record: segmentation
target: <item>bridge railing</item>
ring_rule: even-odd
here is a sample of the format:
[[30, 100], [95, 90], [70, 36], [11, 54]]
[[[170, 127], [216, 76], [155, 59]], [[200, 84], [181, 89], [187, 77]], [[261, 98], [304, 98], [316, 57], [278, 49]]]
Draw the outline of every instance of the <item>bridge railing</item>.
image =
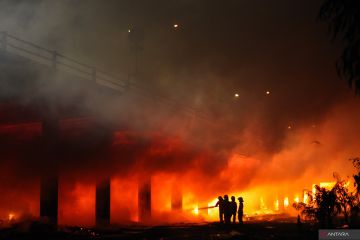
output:
[[[122, 93], [130, 88], [130, 76], [116, 76], [93, 66], [86, 64], [74, 59], [61, 54], [57, 52], [24, 40], [14, 36], [6, 32], [0, 30], [0, 50], [12, 53], [50, 67], [51, 68], [72, 74], [118, 91]], [[131, 89], [136, 90], [135, 92], [142, 96], [148, 97], [154, 101], [175, 109], [182, 110], [184, 113], [204, 119], [207, 118], [207, 114], [190, 106], [185, 106], [180, 102], [164, 96], [154, 94], [143, 86], [141, 86], [135, 82], [131, 82]]]
[[88, 65], [74, 59], [61, 54], [57, 52], [37, 45], [14, 36], [6, 32], [0, 32], [0, 49], [3, 51], [9, 52], [34, 61], [47, 66], [51, 67], [56, 70], [60, 70], [97, 83], [122, 92], [128, 87], [129, 80], [129, 76], [123, 76], [121, 77], [112, 75], [93, 66]]

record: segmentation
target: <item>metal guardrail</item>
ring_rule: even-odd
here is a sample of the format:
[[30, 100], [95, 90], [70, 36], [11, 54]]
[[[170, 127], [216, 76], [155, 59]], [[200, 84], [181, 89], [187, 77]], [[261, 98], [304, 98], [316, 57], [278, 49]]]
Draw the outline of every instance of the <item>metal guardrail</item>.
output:
[[130, 76], [122, 77], [115, 76], [97, 68], [61, 54], [56, 51], [48, 49], [43, 47], [16, 37], [4, 31], [0, 31], [0, 49], [3, 51], [9, 52], [45, 65], [54, 69], [63, 71], [92, 81], [115, 90], [117, 90], [122, 93], [131, 87], [132, 90], [137, 90], [140, 95], [148, 97], [167, 106], [181, 110], [187, 114], [205, 119], [208, 117], [206, 113], [192, 107], [183, 105], [183, 104], [173, 99], [163, 96], [152, 94], [149, 90], [138, 84], [132, 82], [130, 87]]
[[0, 49], [40, 63], [53, 68], [53, 69], [60, 70], [97, 83], [122, 92], [125, 91], [129, 84], [129, 76], [121, 78], [108, 73], [93, 66], [88, 65], [74, 59], [61, 54], [57, 52], [37, 45], [14, 36], [6, 32], [0, 32]]
[[51, 67], [55, 70], [60, 70], [92, 81], [115, 90], [118, 90], [121, 94], [127, 90], [136, 90], [139, 95], [147, 97], [155, 101], [174, 109], [181, 111], [192, 118], [195, 117], [203, 120], [212, 125], [217, 125], [217, 123], [212, 121], [208, 114], [201, 110], [184, 104], [171, 98], [152, 93], [146, 88], [134, 82], [130, 82], [130, 76], [124, 77], [115, 76], [93, 66], [88, 65], [49, 49], [42, 47], [30, 42], [21, 39], [11, 35], [4, 31], [0, 31], [0, 51], [9, 52], [29, 59]]

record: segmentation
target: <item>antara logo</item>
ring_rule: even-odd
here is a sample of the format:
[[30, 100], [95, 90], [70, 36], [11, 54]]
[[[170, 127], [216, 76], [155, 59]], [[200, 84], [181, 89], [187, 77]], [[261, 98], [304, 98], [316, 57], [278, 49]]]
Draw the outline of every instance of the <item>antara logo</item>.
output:
[[329, 237], [350, 237], [349, 233], [347, 232], [327, 232], [326, 236]]

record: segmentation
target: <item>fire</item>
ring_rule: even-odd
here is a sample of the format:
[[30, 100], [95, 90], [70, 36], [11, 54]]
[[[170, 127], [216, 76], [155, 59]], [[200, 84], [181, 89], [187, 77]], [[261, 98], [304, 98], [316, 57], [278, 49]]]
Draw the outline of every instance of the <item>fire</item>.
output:
[[326, 188], [324, 189], [331, 190], [333, 188], [336, 183], [337, 182], [322, 182], [318, 185], [322, 188]]
[[[321, 188], [325, 188], [327, 190], [331, 190], [334, 186], [337, 183], [335, 182], [319, 182], [321, 183], [317, 185]], [[316, 192], [316, 188], [314, 187], [318, 184], [312, 184], [312, 197], [315, 198]], [[305, 199], [305, 196], [304, 194], [304, 198]], [[304, 202], [306, 201], [304, 200]]]
[[[283, 213], [295, 216], [296, 212], [291, 206], [292, 203], [299, 203], [301, 202], [308, 203], [311, 198], [312, 191], [305, 188], [301, 187], [295, 192], [294, 189], [286, 188], [279, 188], [271, 189], [270, 186], [265, 185], [260, 187], [250, 188], [248, 190], [240, 192], [229, 192], [225, 193], [230, 197], [234, 195], [236, 199], [241, 196], [245, 200], [244, 205], [244, 214], [250, 217], [254, 217], [271, 214], [281, 214]], [[192, 215], [201, 217], [196, 220], [202, 219], [202, 221], [218, 221], [219, 217], [219, 209], [214, 207], [218, 200], [217, 198], [213, 198], [208, 202], [198, 199], [191, 193], [186, 199], [190, 200], [186, 203], [185, 209], [189, 209]], [[321, 182], [321, 186], [329, 188], [336, 184], [333, 182], [327, 182]], [[350, 185], [346, 182], [345, 184]], [[271, 192], [274, 194], [269, 194]]]
[[193, 211], [195, 215], [199, 215], [199, 210], [198, 206], [196, 206]]
[[315, 185], [317, 184], [313, 184], [312, 187], [312, 196], [314, 199], [316, 192], [316, 190]]
[[303, 202], [305, 203], [309, 203], [309, 192], [306, 190], [304, 190], [303, 195]]
[[15, 214], [13, 213], [9, 213], [8, 216], [8, 220], [11, 221], [15, 220]]
[[[209, 219], [214, 219], [215, 221], [218, 217], [218, 211], [219, 211], [217, 207], [215, 208], [208, 208], [208, 213], [207, 211]], [[219, 199], [215, 198], [210, 202], [208, 203], [208, 207], [214, 207], [216, 204], [218, 200]]]
[[[249, 182], [248, 178], [257, 173], [254, 169], [259, 169], [260, 161], [255, 158], [242, 155], [234, 154], [228, 162], [228, 166], [215, 179], [229, 181], [229, 188], [224, 190], [211, 182], [209, 187], [205, 188], [201, 185], [209, 181], [198, 174], [197, 165], [190, 165], [188, 169], [184, 168], [182, 173], [173, 176], [168, 173], [152, 173], [152, 216], [162, 220], [165, 216], [169, 216], [166, 220], [175, 218], [172, 207], [172, 198], [171, 191], [175, 184], [185, 186], [180, 194], [181, 204], [180, 210], [176, 209], [177, 221], [185, 219], [189, 221], [218, 221], [219, 215], [219, 209], [214, 207], [217, 201], [215, 197], [219, 194], [244, 198], [244, 214], [248, 216], [285, 213], [292, 214], [291, 201], [309, 203], [312, 194], [317, 192], [314, 184], [311, 192], [311, 182], [320, 182], [319, 186], [329, 189], [333, 187], [336, 182], [321, 182], [317, 179], [310, 178], [305, 180], [301, 179], [295, 183], [283, 183], [273, 184], [273, 182], [260, 181]], [[92, 225], [94, 220], [95, 186], [91, 181], [75, 181], [67, 180], [60, 183], [59, 206], [59, 224], [73, 224]], [[125, 178], [121, 175], [112, 178], [111, 187], [111, 217], [113, 222], [130, 221], [138, 221], [138, 191], [136, 179]], [[145, 153], [153, 156], [152, 161], [159, 156], [167, 159], [166, 151], [170, 153], [181, 147], [180, 143], [170, 138], [170, 140], [156, 140], [162, 144], [155, 144]], [[136, 137], [126, 133], [120, 132], [116, 135], [115, 145], [131, 145], [136, 143]], [[15, 214], [6, 209], [1, 214], [1, 218], [15, 220]], [[15, 208], [9, 209], [16, 211], [17, 218], [22, 214]], [[203, 162], [202, 156], [196, 164]], [[193, 180], [194, 176], [198, 177], [195, 184]], [[171, 169], [175, 166], [166, 166]], [[347, 181], [346, 186], [351, 185]], [[310, 189], [305, 191], [303, 187]], [[279, 180], [283, 178], [280, 174]], [[276, 159], [272, 161], [277, 163]]]
[[287, 197], [285, 197], [284, 202], [284, 208], [287, 208], [289, 205], [289, 198]]
[[[284, 214], [294, 215], [291, 205], [293, 201], [297, 203], [301, 202], [308, 203], [311, 197], [312, 191], [305, 189], [295, 192], [291, 189], [281, 188], [270, 188], [267, 185], [250, 189], [240, 192], [226, 192], [230, 197], [234, 195], [236, 199], [241, 196], [244, 200], [244, 214], [250, 218], [270, 214]], [[83, 225], [91, 225], [94, 217], [93, 209], [95, 190], [93, 185], [79, 182], [75, 182], [71, 187], [71, 191], [67, 191], [68, 187], [61, 188], [62, 192], [65, 188], [67, 198], [71, 199], [71, 204], [64, 201], [64, 193], [60, 194], [60, 209], [59, 223], [69, 223], [74, 224], [78, 222]], [[137, 216], [137, 192], [136, 188], [137, 184], [135, 179], [128, 182], [120, 179], [112, 179], [112, 221], [117, 222], [125, 221], [127, 219], [133, 221], [138, 221]], [[214, 207], [218, 200], [214, 195], [209, 201], [204, 197], [202, 198], [189, 188], [185, 187], [182, 194], [182, 211], [176, 212], [176, 221], [219, 221], [219, 209]], [[169, 193], [173, 183], [171, 176], [160, 174], [153, 176], [152, 184], [153, 211], [155, 219], [160, 219], [164, 216], [171, 216], [169, 219], [175, 218], [171, 208], [171, 197]], [[15, 213], [11, 212], [6, 215], [9, 221], [14, 221], [15, 217]], [[320, 186], [330, 187], [335, 184], [331, 182], [321, 182]], [[125, 200], [130, 203], [125, 208], [121, 202]], [[71, 208], [75, 203], [76, 209]], [[345, 182], [346, 186], [352, 184]], [[170, 182], [163, 181], [164, 178]]]
[[274, 205], [274, 207], [275, 211], [279, 211], [279, 201], [280, 200], [276, 199]]
[[260, 209], [262, 210], [266, 210], [267, 208], [264, 201], [263, 197], [261, 197], [260, 200]]

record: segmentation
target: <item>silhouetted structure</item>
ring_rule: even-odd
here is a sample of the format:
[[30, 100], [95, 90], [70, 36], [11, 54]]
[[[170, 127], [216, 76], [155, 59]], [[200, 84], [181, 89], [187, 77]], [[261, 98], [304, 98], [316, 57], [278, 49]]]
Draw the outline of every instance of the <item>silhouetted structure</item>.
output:
[[109, 224], [110, 224], [110, 179], [107, 179], [97, 183], [96, 188], [96, 225], [99, 226], [105, 226]]
[[57, 113], [48, 111], [47, 107], [44, 107], [46, 114], [46, 118], [45, 116], [42, 123], [43, 139], [43, 156], [46, 160], [46, 166], [43, 166], [43, 174], [41, 178], [40, 189], [40, 217], [44, 218], [50, 223], [56, 225], [58, 220], [58, 158], [58, 151], [59, 127]]
[[145, 222], [151, 219], [151, 178], [147, 178], [139, 182], [138, 200], [139, 220], [141, 222]]
[[235, 200], [235, 198], [233, 195], [231, 198], [231, 206], [232, 222], [235, 223], [236, 221], [237, 205], [237, 204]]
[[244, 209], [243, 202], [244, 202], [242, 197], [240, 197], [238, 198], [239, 202], [238, 215], [238, 219], [240, 224], [243, 224], [243, 207]]
[[219, 207], [219, 219], [220, 223], [223, 223], [224, 221], [224, 204], [222, 196], [220, 196], [219, 195], [218, 200], [215, 206], [215, 207]]
[[[63, 151], [64, 142], [59, 143], [59, 120], [68, 117], [78, 117], [78, 113], [82, 116], [93, 116], [94, 112], [84, 109], [84, 103], [88, 104], [88, 100], [96, 100], [99, 96], [111, 99], [117, 95], [121, 95], [127, 88], [127, 81], [102, 71], [92, 66], [88, 66], [56, 52], [12, 36], [5, 32], [0, 32], [1, 69], [4, 74], [1, 79], [2, 86], [8, 86], [1, 90], [1, 99], [14, 100], [23, 103], [24, 99], [28, 102], [28, 94], [36, 94], [34, 98], [35, 108], [44, 116], [42, 125], [43, 139], [41, 146], [44, 151], [39, 154], [46, 161], [41, 161], [42, 172], [40, 190], [40, 216], [57, 225], [58, 215], [58, 163], [60, 154], [66, 159], [72, 158], [72, 151]], [[98, 185], [96, 189], [96, 223], [106, 224], [110, 222], [110, 184], [108, 179], [108, 183]], [[151, 218], [151, 182], [150, 178], [139, 185], [138, 199], [139, 207], [139, 220], [142, 221]], [[179, 197], [174, 203], [174, 208], [181, 208], [183, 200]], [[135, 45], [141, 44], [141, 36], [135, 36]], [[34, 91], [38, 85], [50, 91]], [[70, 93], [65, 99], [58, 100], [64, 92]], [[161, 99], [156, 95], [143, 94], [153, 99]], [[98, 133], [107, 135], [108, 130], [99, 129]], [[143, 88], [138, 86], [131, 89], [143, 92]], [[45, 74], [39, 80], [38, 71]], [[168, 101], [166, 99], [159, 102], [167, 105]], [[189, 108], [179, 107], [188, 113]], [[57, 108], [61, 108], [61, 113], [57, 113]], [[139, 52], [139, 46], [135, 46]]]
[[40, 191], [40, 216], [50, 223], [55, 225], [57, 224], [58, 216], [58, 179], [57, 175], [47, 175], [49, 176], [44, 176], [41, 178]]

